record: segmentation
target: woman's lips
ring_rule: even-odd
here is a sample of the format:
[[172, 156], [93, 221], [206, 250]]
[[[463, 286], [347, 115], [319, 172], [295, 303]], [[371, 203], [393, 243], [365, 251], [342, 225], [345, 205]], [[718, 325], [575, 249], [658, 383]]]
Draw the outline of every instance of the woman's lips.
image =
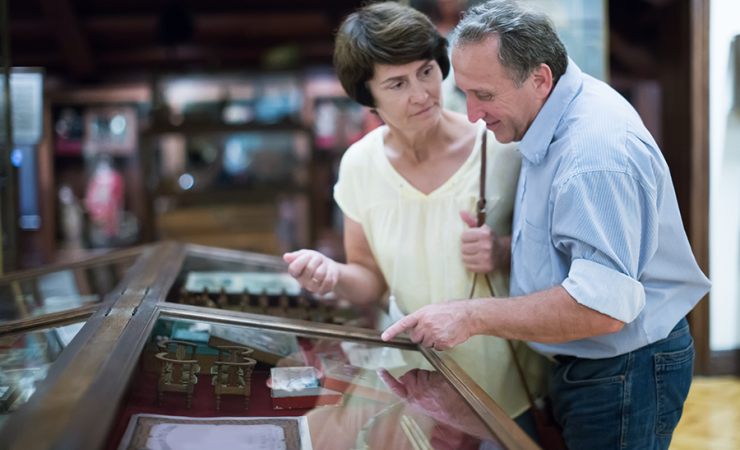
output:
[[423, 114], [429, 111], [433, 108], [434, 105], [432, 105], [414, 114], [416, 116]]

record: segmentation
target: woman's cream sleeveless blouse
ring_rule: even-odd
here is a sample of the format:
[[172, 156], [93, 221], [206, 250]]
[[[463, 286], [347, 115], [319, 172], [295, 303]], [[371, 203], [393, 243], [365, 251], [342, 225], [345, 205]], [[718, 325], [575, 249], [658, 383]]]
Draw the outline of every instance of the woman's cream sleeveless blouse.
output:
[[[486, 125], [481, 121], [473, 151], [457, 172], [433, 193], [425, 195], [408, 183], [393, 167], [385, 154], [383, 138], [386, 127], [378, 127], [349, 148], [341, 160], [338, 181], [334, 189], [335, 200], [347, 217], [361, 224], [374, 256], [402, 313], [409, 314], [429, 304], [468, 298], [474, 275], [467, 272], [461, 258], [461, 234], [467, 226], [459, 216], [459, 211], [465, 208], [474, 218], [479, 191], [481, 138]], [[513, 418], [528, 408], [528, 402], [505, 340], [490, 336], [476, 336], [446, 352]], [[513, 210], [521, 160], [515, 143], [505, 145], [497, 142], [492, 132], [487, 131], [487, 225], [502, 237], [511, 233]], [[529, 387], [540, 393], [546, 376], [543, 359], [534, 353], [524, 344], [517, 343], [519, 358], [528, 375]], [[497, 296], [506, 297], [509, 293], [509, 270], [489, 274]], [[475, 297], [489, 297], [485, 284], [478, 282]]]

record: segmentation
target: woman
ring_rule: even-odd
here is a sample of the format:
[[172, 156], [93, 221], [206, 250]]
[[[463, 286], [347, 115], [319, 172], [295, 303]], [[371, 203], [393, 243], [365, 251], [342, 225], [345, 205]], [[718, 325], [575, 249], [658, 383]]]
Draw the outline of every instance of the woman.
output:
[[[521, 162], [515, 146], [500, 145], [482, 121], [472, 125], [464, 115], [442, 109], [441, 84], [450, 69], [446, 42], [426, 16], [410, 8], [391, 2], [370, 5], [349, 16], [340, 28], [336, 40], [334, 66], [347, 95], [378, 113], [385, 123], [348, 149], [341, 161], [334, 197], [344, 214], [345, 246], [348, 264], [340, 264], [313, 250], [302, 250], [284, 255], [290, 272], [303, 287], [319, 294], [333, 292], [358, 304], [372, 304], [389, 292], [392, 321], [431, 303], [469, 297], [474, 272], [488, 272], [498, 296], [508, 295], [508, 255], [495, 251], [498, 243], [510, 235], [515, 192]], [[491, 336], [476, 336], [447, 352], [512, 418], [522, 414], [529, 405], [506, 341]], [[478, 229], [472, 216], [479, 193], [482, 134], [487, 133], [487, 225]], [[530, 387], [539, 391], [545, 372], [540, 358], [518, 342], [519, 359], [529, 376]], [[488, 296], [484, 283], [477, 284], [477, 297]]]

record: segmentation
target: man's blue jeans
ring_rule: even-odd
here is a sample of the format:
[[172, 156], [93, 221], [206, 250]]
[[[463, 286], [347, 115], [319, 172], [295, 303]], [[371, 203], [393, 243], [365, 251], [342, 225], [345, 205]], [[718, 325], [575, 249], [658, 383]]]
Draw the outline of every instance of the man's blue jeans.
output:
[[684, 317], [666, 338], [627, 354], [607, 359], [595, 360], [563, 356], [555, 357], [559, 361], [554, 366], [550, 382], [550, 391], [555, 417], [563, 428], [563, 433], [569, 450], [581, 450], [608, 449], [616, 450], [655, 449], [668, 449], [674, 429], [679, 421], [692, 379], [694, 348], [687, 321]]

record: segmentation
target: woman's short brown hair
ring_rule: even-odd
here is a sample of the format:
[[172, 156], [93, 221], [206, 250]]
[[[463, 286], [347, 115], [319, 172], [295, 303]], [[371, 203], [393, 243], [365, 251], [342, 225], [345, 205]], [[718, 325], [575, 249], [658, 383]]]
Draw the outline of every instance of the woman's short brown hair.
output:
[[415, 9], [393, 2], [385, 2], [366, 6], [347, 17], [338, 31], [335, 42], [334, 66], [343, 88], [350, 98], [365, 106], [374, 107], [375, 103], [367, 83], [374, 75], [375, 64], [394, 65], [402, 65], [421, 60], [432, 59], [436, 60], [442, 72], [443, 78], [449, 74], [450, 64], [447, 51], [447, 40], [441, 36], [428, 17]]

